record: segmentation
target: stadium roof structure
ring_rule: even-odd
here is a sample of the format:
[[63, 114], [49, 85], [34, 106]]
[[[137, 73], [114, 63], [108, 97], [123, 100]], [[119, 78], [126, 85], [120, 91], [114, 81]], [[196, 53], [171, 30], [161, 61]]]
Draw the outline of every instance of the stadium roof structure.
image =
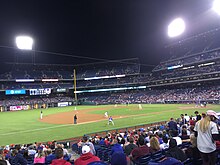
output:
[[[108, 60], [100, 62], [87, 63], [81, 64], [65, 64], [59, 63], [61, 64], [45, 63], [24, 63], [20, 62], [22, 63], [11, 62], [7, 62], [4, 64], [15, 65], [31, 65], [48, 66], [69, 66], [73, 67], [88, 66], [102, 64], [108, 64], [106, 63], [112, 64], [110, 63], [117, 64], [140, 64], [139, 59], [137, 58], [132, 58], [130, 59], [113, 60]], [[145, 64], [147, 65], [142, 64], [145, 66], [152, 66], [153, 68], [153, 65], [149, 65]]]

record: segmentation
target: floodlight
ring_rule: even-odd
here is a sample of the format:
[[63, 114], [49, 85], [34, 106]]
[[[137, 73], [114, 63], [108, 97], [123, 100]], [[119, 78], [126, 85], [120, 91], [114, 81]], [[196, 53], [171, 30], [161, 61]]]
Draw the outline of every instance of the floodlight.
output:
[[16, 38], [16, 44], [18, 48], [18, 49], [27, 50], [32, 50], [33, 43], [33, 39], [31, 37], [27, 36], [19, 36], [17, 37]]
[[220, 0], [215, 0], [213, 3], [213, 7], [212, 7], [214, 11], [220, 15]]
[[168, 26], [168, 36], [170, 37], [174, 37], [178, 36], [184, 32], [185, 28], [185, 24], [184, 20], [180, 18], [177, 18], [173, 20]]

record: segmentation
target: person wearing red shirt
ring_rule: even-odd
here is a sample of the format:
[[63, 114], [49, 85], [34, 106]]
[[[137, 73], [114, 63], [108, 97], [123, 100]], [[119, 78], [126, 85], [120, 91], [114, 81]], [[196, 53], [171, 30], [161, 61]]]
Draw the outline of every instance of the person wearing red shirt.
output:
[[96, 156], [93, 155], [90, 151], [90, 147], [86, 145], [85, 144], [82, 148], [82, 155], [77, 159], [76, 160], [74, 163], [76, 165], [86, 165], [92, 162], [96, 161], [100, 161], [100, 159]]
[[193, 119], [191, 115], [189, 122], [190, 126], [193, 126], [191, 125], [195, 126], [196, 121], [194, 120]]
[[150, 150], [148, 146], [146, 145], [145, 145], [144, 141], [144, 137], [142, 136], [140, 136], [138, 140], [139, 146], [139, 147], [133, 149], [131, 153], [131, 158], [132, 160], [136, 160], [141, 157], [149, 154], [150, 152]]

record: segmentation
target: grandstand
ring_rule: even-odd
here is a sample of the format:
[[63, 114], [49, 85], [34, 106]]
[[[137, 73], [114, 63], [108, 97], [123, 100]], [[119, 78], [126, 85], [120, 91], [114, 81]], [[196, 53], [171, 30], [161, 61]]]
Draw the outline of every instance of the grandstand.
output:
[[[220, 50], [218, 42], [220, 33], [219, 28], [178, 42], [168, 46], [167, 49], [169, 49], [172, 58], [166, 61], [162, 62], [151, 71], [153, 72], [143, 73], [139, 71], [141, 66], [138, 59], [130, 59], [117, 61], [103, 62], [78, 66], [64, 65], [23, 64], [18, 64], [8, 63], [10, 70], [0, 76], [1, 86], [0, 85], [1, 92], [0, 93], [1, 97], [0, 102], [1, 111], [6, 111], [10, 110], [10, 106], [14, 106], [27, 105], [31, 108], [36, 107], [51, 107], [58, 106], [58, 102], [68, 102], [68, 106], [76, 103], [74, 96], [74, 87], [73, 83], [74, 79], [73, 71], [75, 68], [77, 72], [76, 79], [76, 85], [79, 104], [91, 103], [92, 104], [97, 104], [134, 103], [195, 103], [198, 99], [204, 102], [213, 103], [219, 103], [218, 85], [220, 70]], [[172, 55], [178, 56], [175, 59]], [[42, 89], [41, 93], [38, 89]], [[46, 92], [47, 88], [50, 92]], [[20, 96], [19, 92], [23, 92]]]
[[[72, 128], [71, 119], [67, 117], [62, 124], [60, 110], [72, 117], [75, 112], [70, 105], [75, 105], [76, 101], [74, 96], [73, 77], [73, 66], [45, 66], [43, 65], [30, 67], [30, 65], [20, 65], [16, 64], [16, 69], [1, 75], [1, 92], [0, 103], [1, 111], [14, 111], [32, 109], [43, 109], [53, 107], [70, 106], [70, 109], [61, 109], [57, 109], [58, 116], [47, 110], [43, 110], [44, 116], [42, 121], [53, 118], [61, 122], [61, 130], [56, 129], [52, 131], [53, 128], [43, 127], [41, 131], [34, 124], [29, 126], [16, 135], [21, 143], [31, 143], [26, 145], [21, 145], [20, 154], [24, 151], [32, 152], [32, 146], [35, 146], [36, 151], [38, 147], [47, 148], [53, 148], [55, 144], [51, 141], [55, 138], [65, 144], [67, 149], [72, 146], [71, 152], [75, 153], [74, 159], [70, 153], [65, 154], [65, 159], [73, 164], [82, 151], [81, 141], [79, 142], [80, 136], [85, 133], [90, 134], [90, 141], [93, 143], [98, 159], [107, 164], [114, 162], [113, 150], [117, 143], [125, 145], [130, 137], [139, 137], [143, 136], [149, 138], [153, 134], [160, 139], [167, 134], [159, 134], [163, 131], [166, 131], [166, 121], [172, 113], [176, 119], [182, 113], [186, 112], [192, 115], [194, 105], [199, 101], [199, 104], [207, 104], [214, 109], [218, 109], [219, 99], [220, 95], [219, 90], [219, 62], [216, 57], [214, 61], [212, 56], [207, 56], [206, 61], [191, 60], [190, 65], [179, 63], [180, 68], [157, 70], [154, 69], [151, 73], [140, 73], [139, 64], [134, 62], [128, 67], [126, 63], [120, 66], [115, 68], [111, 65], [102, 70], [99, 68], [92, 70], [79, 70], [77, 77], [77, 87], [78, 97], [77, 104], [96, 105], [97, 110], [102, 107], [103, 111], [97, 112], [104, 114], [107, 109], [98, 105], [117, 105], [120, 107], [115, 107], [111, 106], [110, 114], [114, 114], [116, 122], [115, 126], [105, 133], [104, 133], [94, 125], [89, 123], [88, 119], [83, 121], [80, 110], [78, 115], [79, 119], [78, 131], [75, 129], [76, 136], [71, 133]], [[160, 160], [167, 156], [169, 152], [169, 147], [153, 151], [150, 147], [150, 141], [148, 141], [150, 152], [137, 159], [130, 159], [136, 165], [146, 164]], [[42, 137], [36, 137], [39, 132], [42, 136], [45, 132], [47, 137], [44, 141], [49, 141], [33, 145], [30, 140], [24, 141], [20, 139], [25, 132], [35, 141], [42, 141]], [[190, 142], [184, 139], [189, 139], [189, 134], [183, 135], [181, 131], [179, 136], [184, 142], [178, 146], [179, 149], [187, 151], [192, 147]], [[201, 164], [201, 158], [191, 157], [186, 151], [186, 156], [181, 159], [184, 164], [197, 163]], [[27, 114], [28, 119], [23, 123], [32, 123], [38, 119], [39, 114], [38, 110], [28, 111], [34, 114], [34, 118]], [[162, 104], [157, 111], [153, 105], [149, 110], [144, 105], [143, 110], [137, 112], [138, 107], [134, 104], [144, 104], [155, 105]], [[5, 140], [2, 144], [6, 144], [7, 141], [16, 142], [12, 137], [4, 137], [8, 134], [14, 135], [14, 133], [5, 131], [2, 135]], [[33, 155], [23, 160], [32, 165], [35, 160]], [[165, 104], [177, 104], [180, 106], [171, 108], [169, 114]], [[61, 137], [56, 137], [50, 138], [51, 134], [58, 134], [65, 134], [65, 138]], [[100, 118], [99, 125], [106, 125], [105, 119]], [[124, 111], [131, 116], [127, 121]], [[161, 139], [160, 147], [167, 145]], [[16, 118], [21, 119], [19, 114], [15, 112]], [[48, 155], [45, 158], [47, 164], [52, 163], [47, 159]], [[196, 109], [203, 113], [206, 109]], [[89, 110], [87, 106], [85, 111], [92, 111], [93, 107]], [[70, 137], [79, 137], [72, 141]], [[135, 118], [137, 118], [139, 122], [144, 124], [139, 125]], [[159, 120], [160, 122], [153, 124], [149, 124]], [[156, 116], [149, 119], [148, 115]], [[19, 146], [9, 146], [13, 149]], [[8, 161], [13, 162], [13, 156]], [[192, 126], [189, 124], [188, 132]], [[181, 126], [181, 118], [178, 122]], [[128, 128], [122, 129], [124, 125]], [[36, 133], [30, 131], [32, 128]], [[154, 114], [161, 114], [160, 117]], [[127, 106], [131, 110], [129, 113]], [[110, 131], [112, 135], [108, 137]], [[123, 103], [125, 109], [122, 109]], [[84, 107], [77, 106], [80, 109]], [[137, 126], [132, 128], [133, 124]], [[45, 130], [49, 129], [47, 134]], [[127, 157], [123, 153], [122, 156]]]

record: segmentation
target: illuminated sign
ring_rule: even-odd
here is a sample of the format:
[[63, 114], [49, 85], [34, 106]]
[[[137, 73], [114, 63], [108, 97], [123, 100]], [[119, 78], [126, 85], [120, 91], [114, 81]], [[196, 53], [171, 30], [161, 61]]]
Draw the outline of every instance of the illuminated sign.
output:
[[168, 70], [175, 69], [183, 67], [183, 65], [176, 65], [174, 66], [170, 66], [167, 68]]
[[116, 78], [125, 77], [125, 75], [115, 75], [113, 76], [106, 76], [96, 77], [84, 78], [84, 80], [90, 80], [101, 79], [112, 78]]
[[23, 105], [21, 106], [10, 106], [10, 111], [24, 110], [26, 110], [31, 109], [30, 105]]
[[16, 79], [16, 82], [34, 82], [34, 79]]
[[67, 106], [70, 104], [67, 102], [60, 102], [59, 104], [58, 102], [58, 107], [62, 107]]
[[26, 90], [6, 90], [5, 93], [7, 95], [13, 95], [26, 94]]
[[47, 88], [43, 89], [30, 89], [29, 91], [31, 96], [32, 95], [46, 95], [51, 94], [51, 88]]
[[147, 87], [145, 86], [138, 86], [136, 87], [129, 87], [115, 88], [101, 89], [88, 90], [78, 91], [74, 91], [74, 93], [80, 93], [93, 92], [97, 92], [112, 91], [126, 90], [139, 89], [144, 89]]
[[56, 92], [67, 92], [67, 89], [63, 88], [58, 88], [60, 89], [56, 89]]
[[57, 82], [59, 80], [57, 79], [42, 79], [42, 82]]
[[206, 66], [215, 64], [215, 62], [209, 62], [211, 63], [206, 63], [198, 65], [198, 67]]

